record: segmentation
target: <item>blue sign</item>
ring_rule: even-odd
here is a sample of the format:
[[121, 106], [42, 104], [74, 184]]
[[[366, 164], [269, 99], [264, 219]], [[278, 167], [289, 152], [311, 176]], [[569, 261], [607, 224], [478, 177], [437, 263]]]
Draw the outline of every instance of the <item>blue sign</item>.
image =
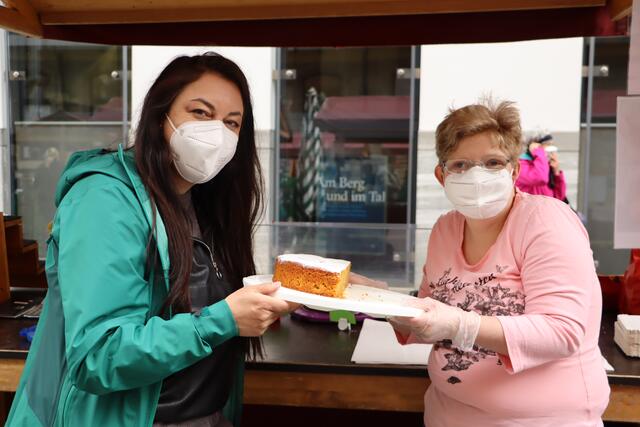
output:
[[388, 167], [388, 157], [383, 155], [373, 155], [365, 158], [354, 158], [346, 157], [324, 160], [319, 179], [319, 192], [317, 200], [317, 220], [327, 222], [385, 223], [387, 202], [386, 183]]

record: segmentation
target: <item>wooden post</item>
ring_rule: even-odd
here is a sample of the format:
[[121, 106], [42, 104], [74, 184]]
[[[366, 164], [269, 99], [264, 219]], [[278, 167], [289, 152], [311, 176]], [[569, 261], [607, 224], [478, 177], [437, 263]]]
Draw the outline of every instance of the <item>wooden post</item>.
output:
[[628, 72], [627, 96], [621, 96], [617, 98], [616, 126], [616, 157], [615, 172], [616, 178], [614, 220], [614, 249], [631, 248], [637, 248], [640, 244], [640, 220], [636, 213], [640, 207], [640, 202], [637, 197], [637, 189], [635, 185], [640, 178], [640, 171], [637, 167], [640, 157], [640, 145], [638, 140], [640, 111], [640, 0], [636, 0], [633, 4], [633, 18], [631, 22], [631, 30]]
[[37, 12], [28, 0], [4, 0], [5, 6], [0, 6], [0, 26], [4, 27], [9, 30], [17, 32], [30, 37], [42, 37], [42, 26]]
[[10, 297], [10, 287], [8, 263], [8, 257], [6, 243], [5, 231], [4, 216], [2, 212], [0, 212], [0, 303], [7, 301]]
[[611, 19], [615, 21], [620, 20], [627, 17], [631, 15], [632, 11], [633, 0], [608, 0], [607, 5]]

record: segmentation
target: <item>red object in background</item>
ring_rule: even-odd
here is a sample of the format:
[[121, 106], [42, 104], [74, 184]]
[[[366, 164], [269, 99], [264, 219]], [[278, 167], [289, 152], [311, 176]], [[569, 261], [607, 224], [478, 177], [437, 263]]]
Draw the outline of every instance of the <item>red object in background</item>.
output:
[[640, 249], [633, 249], [631, 252], [630, 263], [624, 275], [621, 291], [619, 309], [620, 313], [640, 315]]
[[619, 275], [610, 275], [608, 276], [598, 276], [602, 293], [602, 302], [604, 311], [614, 311], [617, 313], [619, 309], [619, 302], [621, 297], [622, 281], [623, 276]]

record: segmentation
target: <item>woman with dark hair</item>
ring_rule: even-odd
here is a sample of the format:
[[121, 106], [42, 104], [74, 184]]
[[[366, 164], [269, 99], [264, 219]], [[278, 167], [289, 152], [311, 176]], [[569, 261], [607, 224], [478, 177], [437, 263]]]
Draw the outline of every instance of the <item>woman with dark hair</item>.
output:
[[247, 80], [236, 64], [214, 53], [196, 56], [176, 58], [162, 71], [145, 98], [133, 148], [125, 150], [121, 145], [116, 152], [97, 150], [73, 154], [58, 184], [56, 198], [57, 209], [49, 242], [46, 267], [49, 290], [7, 425], [124, 426], [176, 425], [185, 426], [226, 426], [239, 423], [244, 360], [261, 354], [259, 337], [273, 321], [293, 307], [271, 295], [280, 285], [273, 283], [242, 289], [242, 277], [256, 273], [252, 253], [252, 232], [261, 207], [261, 176], [256, 151], [252, 108]]

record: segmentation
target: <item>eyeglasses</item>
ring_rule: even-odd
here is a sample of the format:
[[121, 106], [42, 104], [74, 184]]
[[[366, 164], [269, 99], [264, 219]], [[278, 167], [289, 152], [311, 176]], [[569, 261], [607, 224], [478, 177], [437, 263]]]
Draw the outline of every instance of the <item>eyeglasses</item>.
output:
[[480, 161], [475, 161], [464, 159], [453, 159], [442, 162], [443, 168], [450, 173], [457, 174], [463, 173], [475, 166], [480, 166], [480, 167], [490, 171], [500, 171], [506, 168], [510, 163], [509, 159], [497, 156], [499, 157], [489, 157]]

